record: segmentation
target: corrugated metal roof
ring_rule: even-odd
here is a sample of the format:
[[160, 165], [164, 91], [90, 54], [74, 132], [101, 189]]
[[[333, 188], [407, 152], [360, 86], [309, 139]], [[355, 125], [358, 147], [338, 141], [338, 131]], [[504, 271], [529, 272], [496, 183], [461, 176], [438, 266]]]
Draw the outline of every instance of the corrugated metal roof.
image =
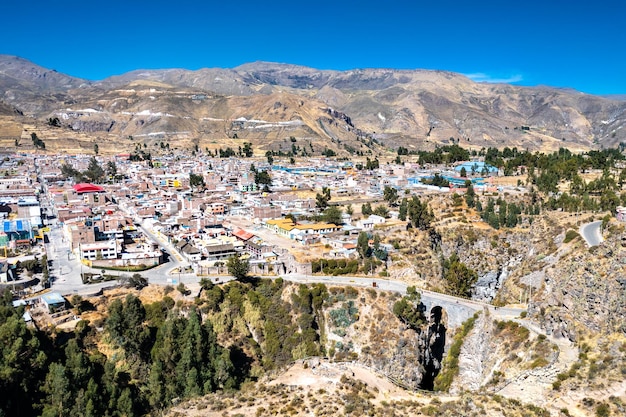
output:
[[61, 294], [57, 292], [50, 292], [52, 293], [48, 293], [41, 296], [42, 300], [48, 304], [48, 305], [65, 303], [65, 300]]

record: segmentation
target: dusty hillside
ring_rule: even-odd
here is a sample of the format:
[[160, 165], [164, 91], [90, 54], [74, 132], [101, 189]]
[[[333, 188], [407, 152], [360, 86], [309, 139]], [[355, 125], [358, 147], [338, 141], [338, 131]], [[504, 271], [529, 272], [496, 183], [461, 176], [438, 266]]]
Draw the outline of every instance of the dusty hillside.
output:
[[458, 416], [460, 412], [465, 416], [548, 416], [547, 412], [539, 407], [524, 405], [518, 401], [477, 394], [468, 394], [455, 397], [444, 397], [404, 392], [390, 385], [387, 381], [368, 371], [353, 365], [340, 366], [314, 362], [295, 365], [284, 375], [268, 383], [248, 384], [240, 393], [224, 393], [211, 395], [181, 404], [172, 408], [165, 414], [169, 417], [196, 416], [233, 416], [247, 417], [271, 415], [310, 416], [329, 416], [333, 415], [354, 416]]
[[122, 139], [133, 136], [144, 142], [170, 140], [173, 146], [188, 147], [236, 137], [249, 141], [259, 149], [279, 148], [280, 140], [296, 137], [304, 145], [312, 144], [318, 154], [326, 147], [344, 155], [392, 152], [401, 145], [413, 150], [428, 149], [440, 144], [458, 143], [468, 147], [507, 146], [533, 150], [554, 150], [564, 146], [574, 151], [603, 146], [614, 146], [626, 140], [626, 102], [546, 87], [534, 88], [476, 83], [461, 75], [443, 71], [373, 69], [344, 71], [322, 71], [303, 67], [265, 63], [247, 64], [234, 69], [205, 69], [190, 71], [181, 69], [137, 71], [93, 83], [54, 72], [14, 57], [0, 56], [0, 85], [4, 92], [0, 100], [43, 122], [56, 115], [70, 131], [88, 134], [93, 141], [112, 135]]
[[[147, 144], [150, 149], [163, 143], [173, 149], [214, 149], [230, 147], [235, 149], [249, 141], [259, 157], [269, 150], [304, 155], [320, 155], [326, 148], [344, 152], [345, 148], [369, 150], [369, 145], [360, 142], [362, 133], [344, 115], [332, 111], [321, 101], [305, 99], [291, 93], [278, 93], [267, 95], [225, 97], [196, 90], [183, 90], [153, 82], [136, 82], [123, 88], [105, 92], [92, 88], [87, 94], [82, 90], [73, 103], [63, 103], [40, 119], [13, 118], [16, 124], [22, 123], [22, 131], [18, 133], [15, 128], [2, 130], [2, 136], [9, 141], [35, 133], [45, 142], [47, 151], [65, 151], [69, 153], [86, 153], [93, 149], [93, 144], [98, 142], [101, 154], [112, 154], [131, 151], [137, 145]], [[27, 150], [29, 145], [24, 140], [21, 150]], [[290, 141], [291, 136], [298, 139], [296, 143]], [[55, 125], [48, 123], [52, 119], [56, 119]]]
[[[620, 287], [623, 229], [614, 224], [607, 228], [604, 244], [590, 252], [579, 238], [564, 243], [563, 235], [575, 224], [575, 219], [556, 221], [547, 216], [540, 216], [526, 228], [495, 231], [477, 225], [473, 239], [467, 239], [470, 228], [451, 227], [456, 224], [438, 225], [444, 250], [457, 247], [469, 257], [474, 250], [488, 260], [472, 264], [481, 269], [501, 258], [510, 263], [510, 271], [503, 281], [499, 301], [516, 300], [530, 285], [534, 288], [528, 314], [520, 318], [496, 319], [487, 312], [481, 313], [462, 345], [459, 358], [459, 374], [453, 380], [450, 394], [426, 395], [413, 393], [423, 378], [424, 331], [411, 330], [393, 314], [393, 306], [400, 296], [370, 289], [330, 287], [322, 309], [306, 313], [307, 292], [293, 285], [251, 288], [239, 284], [204, 293], [194, 302], [212, 324], [221, 345], [237, 347], [251, 359], [249, 365], [255, 383], [246, 383], [241, 392], [221, 392], [182, 403], [169, 410], [169, 416], [217, 415], [248, 416], [279, 414], [300, 415], [457, 415], [462, 408], [465, 415], [593, 415], [604, 410], [617, 416], [623, 410], [626, 399], [624, 380], [626, 353], [626, 340], [623, 335], [623, 313], [617, 304], [621, 299]], [[272, 311], [299, 325], [288, 331], [304, 334], [304, 323], [315, 322], [319, 351], [307, 342], [295, 342], [282, 354], [274, 356], [275, 366], [264, 356], [275, 348], [269, 342], [271, 330], [265, 315]], [[84, 317], [100, 324], [109, 301], [95, 304], [98, 312]], [[163, 296], [149, 287], [138, 293], [145, 304]], [[608, 307], [595, 296], [603, 287], [590, 276], [610, 277], [602, 297]], [[256, 296], [268, 297], [275, 291], [273, 308], [266, 310]], [[192, 301], [173, 291], [169, 295], [175, 297], [179, 308]], [[306, 355], [309, 350], [314, 357], [326, 356], [328, 360], [314, 359], [303, 362], [295, 360]], [[553, 240], [538, 239], [544, 232], [557, 237]], [[452, 341], [456, 329], [449, 329], [447, 347]], [[587, 286], [571, 277], [577, 275], [589, 282]], [[575, 294], [583, 288], [588, 288], [583, 297]], [[121, 297], [123, 293], [112, 293], [109, 298]]]

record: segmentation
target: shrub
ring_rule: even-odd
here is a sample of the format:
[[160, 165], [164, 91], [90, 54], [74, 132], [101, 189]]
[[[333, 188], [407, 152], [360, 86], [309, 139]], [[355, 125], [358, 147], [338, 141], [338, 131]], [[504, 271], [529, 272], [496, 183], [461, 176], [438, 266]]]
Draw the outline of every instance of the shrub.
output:
[[596, 408], [595, 413], [596, 411], [596, 416], [601, 417], [606, 417], [610, 415], [610, 407], [605, 403], [600, 403]]
[[580, 236], [576, 231], [570, 229], [570, 230], [567, 231], [563, 242], [566, 243], [568, 243], [573, 240]]

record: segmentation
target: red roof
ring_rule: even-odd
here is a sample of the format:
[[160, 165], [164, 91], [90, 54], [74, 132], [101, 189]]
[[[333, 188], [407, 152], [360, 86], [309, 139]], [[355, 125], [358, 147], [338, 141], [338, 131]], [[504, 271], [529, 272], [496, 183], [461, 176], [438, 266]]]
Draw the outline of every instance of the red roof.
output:
[[73, 188], [76, 192], [80, 194], [83, 193], [87, 193], [104, 192], [104, 189], [101, 187], [93, 184], [87, 183], [81, 183], [74, 185]]
[[251, 239], [251, 238], [255, 235], [242, 229], [240, 229], [233, 233], [234, 236], [244, 241]]

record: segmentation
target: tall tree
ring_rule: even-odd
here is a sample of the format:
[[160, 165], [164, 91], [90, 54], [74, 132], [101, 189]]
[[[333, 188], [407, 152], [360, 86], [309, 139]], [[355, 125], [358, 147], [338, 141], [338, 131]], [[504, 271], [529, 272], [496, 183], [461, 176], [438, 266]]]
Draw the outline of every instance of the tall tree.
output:
[[56, 416], [60, 417], [69, 416], [69, 412], [71, 408], [71, 396], [72, 392], [69, 379], [66, 372], [66, 368], [62, 365], [58, 363], [50, 363], [49, 370], [43, 385], [42, 390], [47, 396], [43, 404], [43, 411], [42, 415], [47, 416]]
[[102, 181], [105, 176], [105, 171], [101, 166], [96, 158], [92, 156], [89, 161], [87, 170], [83, 172], [83, 175], [91, 182], [97, 183]]
[[189, 176], [189, 182], [191, 187], [194, 188], [200, 189], [204, 189], [205, 185], [205, 182], [203, 176], [198, 174], [190, 173]]
[[395, 188], [389, 186], [385, 186], [383, 193], [383, 199], [389, 203], [389, 205], [394, 205], [398, 198], [398, 190]]
[[468, 207], [475, 207], [476, 203], [476, 194], [471, 181], [466, 179], [465, 183], [466, 189], [465, 200]]
[[360, 232], [357, 241], [357, 250], [361, 258], [367, 258], [371, 256], [371, 249], [369, 245], [369, 235], [365, 232]]
[[328, 206], [328, 204], [331, 199], [330, 188], [326, 187], [322, 187], [322, 192], [316, 194], [316, 207], [320, 210], [325, 210]]
[[241, 280], [246, 278], [249, 271], [249, 261], [246, 259], [242, 259], [239, 255], [234, 255], [229, 257], [227, 261], [227, 267], [229, 274], [236, 278], [236, 279]]
[[108, 161], [106, 167], [106, 174], [114, 181], [118, 180], [117, 179], [118, 170], [115, 161]]
[[428, 202], [423, 202], [415, 195], [408, 203], [408, 216], [411, 222], [411, 225], [421, 230], [426, 230], [430, 228], [430, 224], [433, 220], [434, 216], [432, 212], [428, 207]]
[[0, 292], [0, 393], [0, 411], [4, 412], [6, 416], [15, 415], [33, 415], [32, 395], [34, 388], [39, 384], [47, 362], [47, 357], [36, 334], [31, 329], [27, 328], [22, 316], [23, 308], [14, 308], [11, 303], [13, 295], [8, 291]]
[[255, 183], [257, 186], [262, 185], [265, 187], [270, 187], [272, 184], [272, 180], [270, 175], [268, 171], [266, 170], [262, 170], [264, 171], [255, 171]]
[[399, 208], [399, 213], [398, 218], [403, 221], [405, 221], [407, 217], [408, 207], [408, 202], [406, 198], [402, 198]]
[[457, 255], [453, 254], [450, 258], [443, 261], [443, 276], [451, 293], [458, 296], [467, 297], [471, 297], [471, 291], [478, 278], [477, 273], [460, 261]]
[[342, 223], [342, 218], [341, 220], [342, 213], [341, 209], [335, 206], [330, 206], [325, 209], [323, 213], [322, 218], [325, 222], [330, 223], [337, 225], [343, 224]]

